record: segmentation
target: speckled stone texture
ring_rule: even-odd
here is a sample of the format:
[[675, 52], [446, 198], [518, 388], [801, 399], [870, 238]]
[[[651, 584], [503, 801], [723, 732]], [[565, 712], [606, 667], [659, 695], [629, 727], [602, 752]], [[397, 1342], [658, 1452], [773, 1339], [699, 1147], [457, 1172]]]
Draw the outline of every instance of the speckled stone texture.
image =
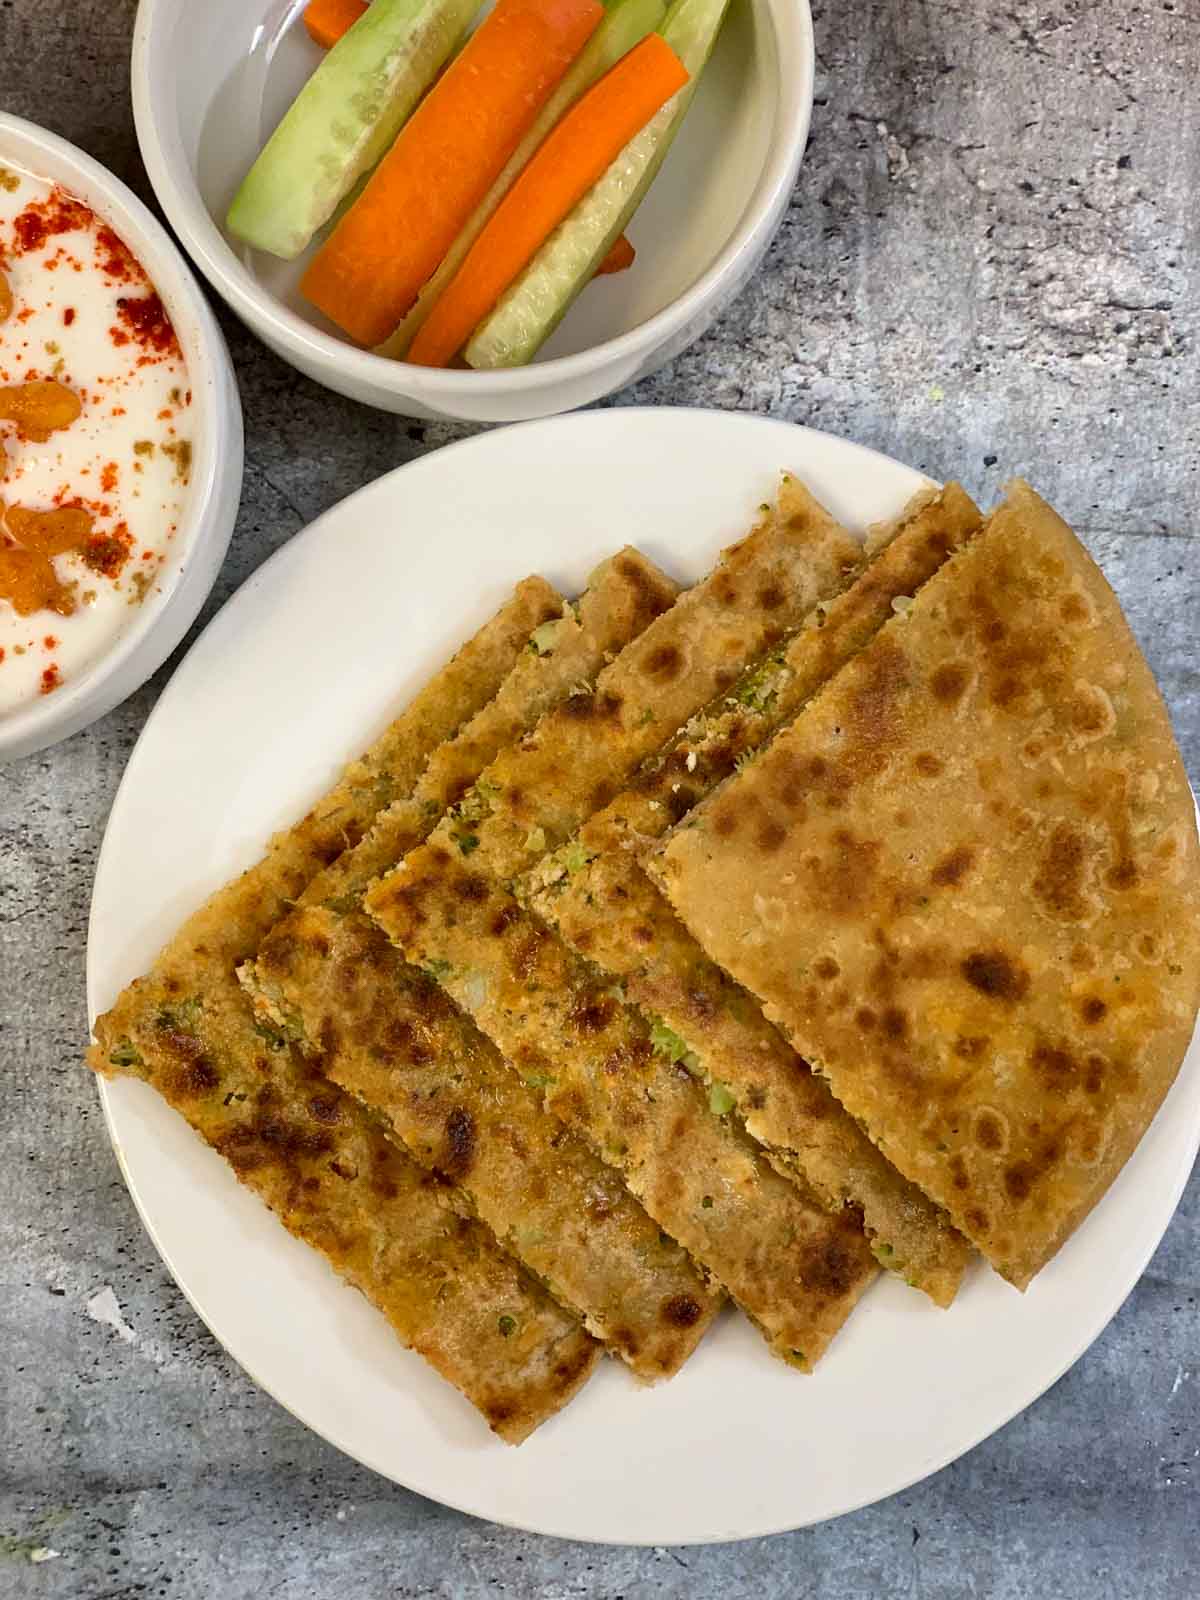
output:
[[[447, 1512], [354, 1466], [283, 1413], [225, 1356], [182, 1299], [134, 1216], [79, 1057], [86, 1035], [83, 968], [88, 901], [96, 853], [122, 767], [170, 668], [117, 712], [59, 748], [0, 771], [0, 1044], [6, 1068], [0, 1146], [0, 1597], [51, 1599], [385, 1596], [667, 1596], [1059, 1600], [1185, 1600], [1200, 1595], [1200, 1181], [1195, 1176], [1149, 1272], [1092, 1351], [1038, 1404], [967, 1457], [910, 1493], [828, 1526], [739, 1547], [642, 1551], [573, 1546], [512, 1533]], [[776, 415], [846, 434], [991, 497], [1006, 473], [1023, 470], [1079, 528], [1114, 584], [1166, 692], [1194, 782], [1200, 777], [1200, 394], [1195, 369], [1200, 320], [1200, 1], [824, 0], [817, 7], [818, 99], [809, 154], [782, 231], [756, 281], [702, 343], [614, 403], [696, 404]], [[372, 477], [468, 431], [375, 415], [298, 379], [224, 315], [246, 406], [248, 459], [244, 502], [230, 557], [204, 617], [308, 519]], [[0, 103], [77, 140], [148, 196], [129, 115], [125, 76], [134, 0], [0, 0]]]

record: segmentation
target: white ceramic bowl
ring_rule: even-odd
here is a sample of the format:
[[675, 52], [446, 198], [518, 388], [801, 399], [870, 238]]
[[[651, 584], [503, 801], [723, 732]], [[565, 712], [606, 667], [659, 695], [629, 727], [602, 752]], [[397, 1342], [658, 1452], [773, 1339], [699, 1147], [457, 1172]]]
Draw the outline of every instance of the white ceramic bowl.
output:
[[108, 712], [143, 683], [161, 665], [183, 637], [213, 586], [234, 526], [242, 482], [243, 440], [241, 408], [226, 345], [206, 300], [166, 231], [128, 188], [97, 162], [69, 143], [23, 119], [0, 112], [0, 158], [69, 190], [114, 228], [146, 269], [172, 320], [187, 363], [192, 394], [193, 446], [191, 480], [178, 535], [154, 591], [90, 669], [49, 695], [0, 717], [0, 763], [33, 752], [67, 737]]
[[281, 357], [318, 382], [360, 401], [411, 416], [493, 422], [533, 419], [593, 402], [657, 368], [696, 339], [741, 288], [759, 263], [783, 215], [803, 155], [812, 103], [813, 47], [809, 0], [734, 0], [686, 125], [629, 231], [639, 254], [632, 270], [589, 286], [538, 358], [527, 368], [490, 373], [428, 369], [390, 361], [349, 344], [303, 302], [295, 289], [305, 260], [288, 265], [234, 244], [221, 225], [230, 200], [264, 139], [320, 56], [299, 25], [302, 0], [140, 0], [132, 59], [133, 102], [142, 154], [159, 200], [193, 259], [241, 318]]

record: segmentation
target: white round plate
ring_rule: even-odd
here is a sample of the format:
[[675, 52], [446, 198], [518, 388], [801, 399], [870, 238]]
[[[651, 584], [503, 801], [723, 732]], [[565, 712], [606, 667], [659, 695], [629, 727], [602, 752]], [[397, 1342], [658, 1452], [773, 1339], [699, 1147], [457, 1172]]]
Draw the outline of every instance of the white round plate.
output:
[[[126, 1080], [100, 1086], [115, 1149], [144, 1223], [185, 1294], [228, 1351], [282, 1404], [352, 1457], [428, 1497], [497, 1522], [575, 1539], [664, 1545], [749, 1538], [832, 1517], [900, 1490], [959, 1456], [1031, 1402], [1087, 1348], [1134, 1286], [1175, 1209], [1200, 1139], [1200, 1049], [1195, 1042], [1165, 1106], [1104, 1202], [1023, 1297], [978, 1266], [947, 1313], [891, 1278], [874, 1286], [811, 1378], [774, 1361], [745, 1321], [727, 1313], [678, 1379], [644, 1391], [609, 1362], [569, 1407], [516, 1451], [494, 1439], [465, 1401], [395, 1341], [383, 1319], [277, 1222], [147, 1086]], [[204, 896], [257, 858], [268, 835], [304, 811], [405, 700], [495, 608], [518, 578], [537, 570], [572, 594], [601, 557], [629, 540], [684, 580], [698, 577], [773, 491], [780, 468], [794, 470], [852, 528], [896, 512], [923, 480], [909, 468], [823, 434], [732, 413], [619, 409], [538, 422], [473, 438], [393, 472], [330, 511], [261, 568], [209, 626], [165, 691], [132, 757], [109, 821], [94, 891], [87, 966], [91, 1014], [104, 1010]]]

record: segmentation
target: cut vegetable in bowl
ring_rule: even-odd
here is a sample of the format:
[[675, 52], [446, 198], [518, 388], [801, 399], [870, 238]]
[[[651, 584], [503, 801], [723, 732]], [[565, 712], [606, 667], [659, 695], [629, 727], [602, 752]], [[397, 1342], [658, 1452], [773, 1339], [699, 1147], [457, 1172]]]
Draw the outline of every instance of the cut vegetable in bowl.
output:
[[376, 0], [336, 43], [288, 109], [237, 192], [227, 217], [228, 228], [246, 243], [288, 260], [300, 254], [362, 177], [382, 158], [427, 87], [457, 46], [477, 10], [479, 0]]
[[300, 286], [307, 299], [351, 336], [366, 345], [377, 345], [397, 327], [553, 91], [604, 16], [599, 0], [501, 0], [409, 121], [361, 195], [310, 265]]
[[313, 41], [325, 49], [330, 49], [364, 14], [369, 9], [364, 0], [309, 0], [303, 18], [306, 29]]
[[545, 239], [597, 181], [628, 142], [688, 81], [688, 72], [664, 38], [654, 32], [627, 54], [574, 106], [530, 162], [479, 237], [413, 343], [408, 358], [417, 364], [446, 366]]
[[651, 185], [684, 118], [723, 21], [729, 0], [674, 0], [661, 32], [689, 74], [689, 82], [627, 145], [572, 213], [558, 226], [473, 335], [464, 352], [468, 365], [477, 369], [516, 366], [528, 362], [557, 325], [623, 231]]
[[[390, 359], [425, 367], [503, 368], [530, 362], [588, 281], [631, 268], [636, 254], [623, 230], [648, 191], [686, 112], [725, 16], [727, 0], [498, 0], [466, 40], [481, 0], [309, 0], [302, 13], [305, 30], [328, 53], [288, 110], [243, 182], [228, 213], [228, 228], [246, 243], [290, 261], [325, 234], [314, 256], [300, 267], [300, 295], [348, 338]], [[669, 94], [656, 93], [669, 79], [644, 73], [670, 57], [679, 70]]]
[[626, 235], [622, 234], [617, 240], [596, 269], [596, 276], [612, 275], [628, 270], [633, 264], [636, 257], [636, 250]]
[[[442, 293], [458, 271], [474, 243], [518, 177], [564, 116], [583, 94], [636, 45], [661, 24], [666, 14], [666, 0], [616, 0], [608, 6], [603, 20], [571, 66], [430, 279], [424, 284], [414, 306], [390, 338], [378, 348], [380, 354], [402, 359]], [[624, 265], [632, 264], [632, 247], [628, 247]]]

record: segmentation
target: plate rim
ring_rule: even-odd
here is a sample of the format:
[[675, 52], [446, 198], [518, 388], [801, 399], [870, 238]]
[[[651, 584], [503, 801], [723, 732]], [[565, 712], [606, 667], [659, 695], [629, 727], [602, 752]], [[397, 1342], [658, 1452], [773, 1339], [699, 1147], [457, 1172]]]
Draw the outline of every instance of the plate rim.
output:
[[[1042, 1398], [1086, 1353], [1126, 1303], [1170, 1227], [1200, 1151], [1200, 1119], [1195, 1120], [1163, 1213], [1162, 1225], [1119, 1273], [1114, 1293], [1097, 1306], [1069, 1353], [1026, 1399], [972, 1431], [970, 1439], [919, 1463], [911, 1475], [883, 1492], [869, 1492], [833, 1513], [794, 1517], [741, 1532], [664, 1538], [647, 1535], [616, 1539], [604, 1533], [550, 1527], [506, 1513], [501, 1514], [439, 1490], [436, 1494], [339, 1442], [324, 1426], [309, 1419], [227, 1345], [177, 1271], [130, 1169], [117, 1126], [109, 1081], [97, 1076], [97, 1090], [108, 1136], [137, 1215], [176, 1286], [217, 1343], [276, 1404], [342, 1454], [404, 1489], [463, 1514], [528, 1533], [586, 1544], [648, 1548], [666, 1543], [677, 1547], [728, 1543], [781, 1534], [839, 1519], [904, 1493], [967, 1454]], [[116, 849], [114, 825], [126, 785], [137, 781], [137, 766], [161, 716], [170, 716], [175, 677], [231, 607], [248, 604], [278, 566], [297, 559], [298, 548], [319, 539], [327, 521], [343, 517], [356, 502], [403, 474], [427, 469], [444, 470], [445, 462], [500, 434], [547, 433], [611, 425], [613, 418], [722, 418], [722, 426], [781, 429], [852, 448], [889, 466], [917, 471], [875, 449], [828, 432], [748, 412], [729, 412], [713, 407], [640, 407], [607, 407], [528, 421], [477, 433], [390, 469], [324, 510], [255, 569], [210, 618], [154, 705], [129, 755], [111, 807], [96, 863], [88, 921], [86, 966], [89, 1031], [97, 1016], [94, 925], [98, 915], [98, 895], [108, 854]], [[1200, 1024], [1158, 1115], [1175, 1095], [1200, 1037]]]

